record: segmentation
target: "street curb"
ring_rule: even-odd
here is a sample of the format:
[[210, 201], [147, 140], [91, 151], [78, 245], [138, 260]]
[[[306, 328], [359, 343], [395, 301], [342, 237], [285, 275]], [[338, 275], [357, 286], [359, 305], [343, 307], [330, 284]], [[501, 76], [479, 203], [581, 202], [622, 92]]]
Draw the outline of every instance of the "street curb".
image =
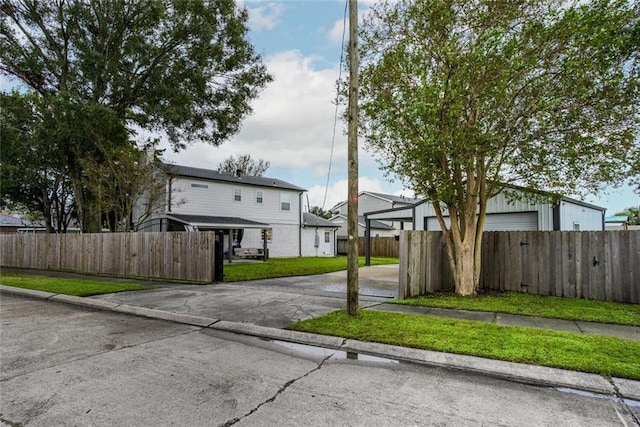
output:
[[540, 386], [560, 388], [569, 388], [601, 394], [615, 395], [616, 391], [611, 383], [598, 374], [591, 374], [533, 365], [488, 359], [478, 357], [425, 350], [353, 340], [347, 340], [345, 344], [341, 349], [352, 352], [367, 354], [431, 366], [456, 370], [484, 375], [521, 383]]
[[613, 382], [617, 388], [620, 395], [624, 398], [640, 401], [640, 381], [628, 380], [630, 379], [617, 378], [613, 377]]
[[218, 319], [204, 317], [178, 313], [168, 312], [166, 311], [122, 304], [114, 308], [113, 311], [123, 313], [158, 319], [196, 326], [203, 327], [207, 327], [219, 321]]
[[20, 288], [9, 286], [4, 285], [0, 285], [0, 293], [4, 293], [23, 296], [31, 297], [36, 298], [47, 299], [59, 294], [49, 292]]
[[292, 342], [334, 349], [339, 349], [345, 341], [343, 338], [281, 329], [260, 326], [249, 323], [243, 323], [227, 321], [219, 321], [208, 328], [224, 331], [272, 339]]
[[102, 310], [157, 319], [246, 335], [291, 342], [393, 359], [401, 361], [477, 374], [530, 385], [558, 388], [566, 388], [640, 401], [640, 381], [618, 378], [614, 378], [610, 381], [599, 375], [546, 367], [488, 359], [477, 357], [425, 350], [347, 339], [336, 337], [267, 327], [246, 323], [227, 321], [123, 304], [116, 304], [106, 301], [0, 285], [0, 294], [9, 294], [59, 302]]
[[92, 308], [104, 310], [115, 310], [118, 304], [107, 301], [88, 299], [90, 298], [61, 294], [56, 294], [51, 297], [47, 299], [51, 300], [71, 304]]

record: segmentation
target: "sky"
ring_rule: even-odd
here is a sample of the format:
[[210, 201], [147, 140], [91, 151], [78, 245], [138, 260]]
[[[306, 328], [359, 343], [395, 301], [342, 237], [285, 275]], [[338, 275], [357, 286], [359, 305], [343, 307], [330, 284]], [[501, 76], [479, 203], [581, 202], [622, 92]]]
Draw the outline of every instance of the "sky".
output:
[[[222, 161], [232, 155], [249, 153], [253, 158], [267, 160], [272, 164], [264, 175], [284, 180], [308, 190], [309, 205], [329, 208], [346, 199], [347, 189], [347, 149], [346, 124], [338, 119], [333, 156], [331, 150], [335, 110], [335, 84], [339, 76], [345, 6], [345, 1], [338, 0], [258, 1], [245, 0], [244, 4], [249, 10], [250, 37], [257, 51], [261, 55], [274, 80], [253, 103], [254, 114], [244, 120], [241, 132], [219, 147], [196, 144], [179, 153], [165, 152], [165, 158], [169, 161], [190, 166], [215, 169]], [[364, 141], [359, 140], [359, 190], [409, 196], [415, 195], [404, 188], [400, 182], [391, 180], [380, 171], [376, 157], [364, 149]], [[607, 208], [607, 215], [612, 215], [627, 207], [640, 205], [640, 198], [629, 185], [618, 188], [610, 188], [604, 193], [587, 197], [585, 201]], [[359, 14], [365, 14], [372, 1], [359, 1]], [[332, 169], [327, 182], [330, 159]]]
[[[308, 190], [309, 205], [329, 208], [346, 199], [347, 179], [347, 149], [346, 124], [339, 118], [336, 125], [333, 157], [331, 151], [334, 130], [336, 85], [339, 75], [345, 7], [345, 2], [333, 0], [315, 1], [247, 1], [243, 2], [249, 11], [250, 39], [275, 79], [252, 104], [254, 113], [243, 121], [241, 132], [217, 148], [196, 143], [180, 153], [165, 152], [165, 159], [179, 164], [214, 169], [225, 159], [232, 155], [249, 153], [252, 158], [270, 161], [270, 167], [264, 175], [284, 180]], [[359, 155], [359, 190], [413, 196], [411, 192], [403, 190], [402, 184], [385, 179], [374, 158], [361, 148]], [[365, 1], [358, 6], [364, 11], [368, 6]]]
[[[345, 6], [345, 0], [313, 0], [265, 1], [243, 0], [249, 12], [250, 39], [275, 80], [252, 102], [253, 114], [243, 121], [241, 131], [219, 147], [196, 143], [175, 154], [166, 143], [159, 148], [166, 148], [164, 159], [172, 163], [200, 168], [217, 169], [219, 164], [231, 155], [250, 154], [252, 158], [268, 161], [272, 164], [264, 175], [283, 180], [306, 189], [310, 206], [322, 206], [325, 210], [346, 199], [347, 189], [347, 149], [346, 124], [339, 119], [335, 131], [335, 143], [332, 157], [331, 151], [334, 128], [336, 84], [339, 74]], [[359, 190], [409, 196], [415, 196], [411, 191], [404, 189], [400, 182], [391, 180], [380, 171], [376, 157], [364, 149], [364, 141], [359, 140]], [[587, 197], [585, 201], [607, 208], [607, 215], [612, 215], [627, 207], [640, 205], [640, 197], [627, 185], [599, 195]], [[359, 13], [364, 15], [373, 0], [359, 1]], [[10, 85], [7, 79], [0, 76], [0, 90], [7, 90]], [[331, 172], [327, 183], [330, 161]]]

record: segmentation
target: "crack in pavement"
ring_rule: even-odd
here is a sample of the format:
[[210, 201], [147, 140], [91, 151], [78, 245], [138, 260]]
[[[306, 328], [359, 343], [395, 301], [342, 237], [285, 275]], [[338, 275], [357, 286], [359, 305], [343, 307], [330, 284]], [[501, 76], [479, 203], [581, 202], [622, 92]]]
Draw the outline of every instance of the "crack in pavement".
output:
[[[244, 415], [241, 416], [228, 421], [226, 423], [218, 425], [221, 427], [228, 427], [233, 425], [237, 423], [250, 416], [256, 412], [263, 406], [267, 404], [271, 403], [276, 400], [276, 398], [292, 385], [298, 381], [304, 378], [321, 369], [325, 362], [334, 356], [335, 352], [333, 352], [322, 360], [317, 366], [304, 374], [296, 378], [292, 379], [288, 381], [271, 397], [260, 403]], [[346, 342], [346, 338], [340, 346], [336, 351], [339, 351]]]

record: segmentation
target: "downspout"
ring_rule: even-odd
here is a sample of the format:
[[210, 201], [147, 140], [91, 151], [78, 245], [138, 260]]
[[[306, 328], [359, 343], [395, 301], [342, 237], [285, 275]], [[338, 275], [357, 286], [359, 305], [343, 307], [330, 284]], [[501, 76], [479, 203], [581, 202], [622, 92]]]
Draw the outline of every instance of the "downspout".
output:
[[371, 221], [368, 217], [367, 214], [364, 214], [365, 222], [365, 266], [369, 266], [371, 265], [370, 254], [370, 248], [371, 226]]
[[299, 257], [302, 257], [302, 235], [303, 221], [303, 217], [302, 202], [303, 204], [302, 196], [304, 192], [300, 192], [299, 195], [299, 243], [298, 241], [299, 245], [298, 244], [299, 250]]
[[415, 204], [412, 208], [412, 230], [416, 230], [416, 211]]
[[170, 174], [168, 177], [168, 186], [167, 205], [167, 211], [170, 212], [171, 212], [172, 199], [171, 194], [172, 196], [172, 178], [173, 178]]

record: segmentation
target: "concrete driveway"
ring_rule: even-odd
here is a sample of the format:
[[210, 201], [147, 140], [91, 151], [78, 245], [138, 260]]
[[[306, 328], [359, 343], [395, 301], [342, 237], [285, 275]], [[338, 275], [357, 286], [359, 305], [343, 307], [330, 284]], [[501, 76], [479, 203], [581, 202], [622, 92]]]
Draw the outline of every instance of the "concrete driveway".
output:
[[[112, 294], [96, 296], [91, 298], [185, 314], [207, 317], [238, 322], [246, 322], [262, 326], [281, 328], [291, 323], [315, 317], [344, 308], [346, 304], [346, 270], [322, 275], [295, 277], [205, 285], [182, 285], [168, 284], [154, 290]], [[397, 295], [398, 283], [398, 265], [363, 267], [359, 271], [360, 306], [364, 308], [378, 305]]]

